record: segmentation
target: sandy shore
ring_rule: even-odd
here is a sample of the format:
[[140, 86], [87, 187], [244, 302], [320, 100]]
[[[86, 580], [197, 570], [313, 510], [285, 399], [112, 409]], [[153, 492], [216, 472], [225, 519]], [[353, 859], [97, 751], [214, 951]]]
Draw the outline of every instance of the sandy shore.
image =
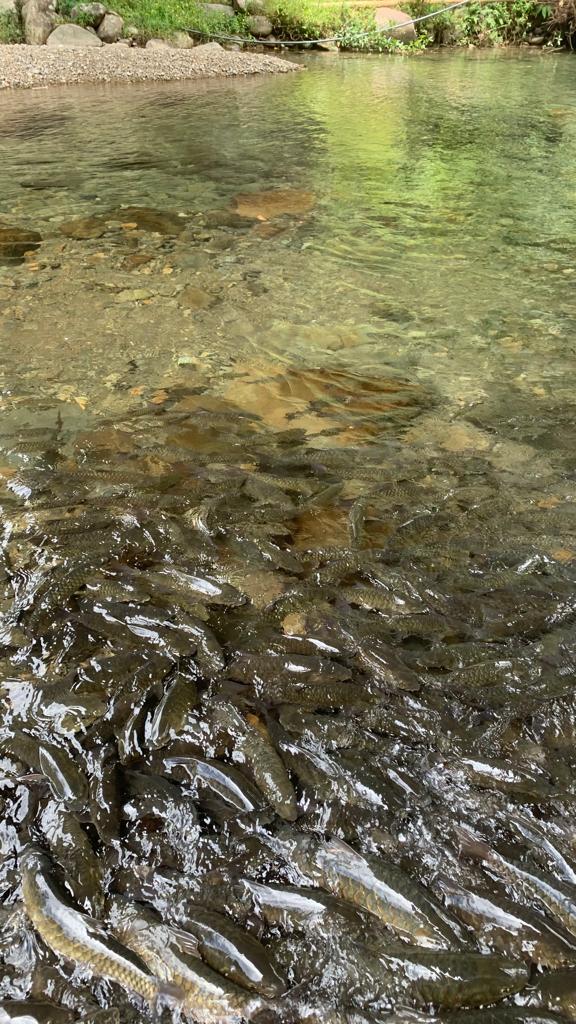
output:
[[298, 65], [271, 55], [230, 51], [224, 49], [214, 42], [188, 50], [168, 49], [144, 49], [118, 44], [76, 50], [22, 45], [0, 45], [0, 89], [33, 88], [59, 84], [123, 81], [164, 81], [214, 77], [241, 76], [270, 73], [282, 73], [300, 69]]

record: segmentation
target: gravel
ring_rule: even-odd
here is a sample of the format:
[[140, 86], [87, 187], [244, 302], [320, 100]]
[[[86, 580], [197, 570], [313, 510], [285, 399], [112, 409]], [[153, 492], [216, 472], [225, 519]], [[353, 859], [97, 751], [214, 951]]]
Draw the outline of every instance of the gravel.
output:
[[109, 45], [96, 49], [51, 49], [44, 46], [0, 45], [0, 89], [33, 88], [61, 84], [124, 81], [164, 81], [227, 76], [243, 76], [268, 73], [283, 73], [301, 69], [298, 65], [271, 55], [228, 51], [213, 42], [187, 50], [169, 49], [144, 49], [118, 44]]

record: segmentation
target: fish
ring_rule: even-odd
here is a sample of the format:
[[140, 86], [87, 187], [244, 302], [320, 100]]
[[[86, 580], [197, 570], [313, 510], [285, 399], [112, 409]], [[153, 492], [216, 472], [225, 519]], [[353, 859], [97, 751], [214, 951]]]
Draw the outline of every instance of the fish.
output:
[[262, 808], [264, 804], [261, 792], [234, 766], [212, 759], [204, 759], [183, 755], [175, 755], [164, 758], [165, 769], [170, 772], [177, 768], [181, 768], [197, 789], [199, 802], [206, 805], [209, 810], [214, 811], [214, 801], [216, 797], [216, 809], [223, 806], [228, 816], [250, 813]]
[[71, 811], [82, 811], [86, 805], [88, 794], [88, 781], [78, 758], [74, 758], [67, 748], [59, 747], [16, 729], [7, 731], [0, 739], [0, 750], [9, 753], [46, 777], [56, 799], [62, 801]]
[[155, 912], [143, 906], [117, 900], [111, 908], [111, 925], [116, 936], [130, 947], [162, 980], [174, 985], [184, 994], [183, 1009], [191, 1014], [199, 1024], [225, 1024], [232, 1021], [249, 1020], [265, 1005], [259, 995], [244, 990], [210, 968], [196, 955], [197, 941], [185, 931], [165, 924]]
[[[565, 1024], [566, 1018], [541, 1008], [529, 1009], [513, 1006], [495, 1006], [490, 1008], [477, 1009], [451, 1013], [450, 1016], [442, 1019], [445, 1024]], [[396, 1024], [391, 1019], [388, 1024]], [[407, 1019], [406, 1024], [411, 1024]]]
[[196, 684], [194, 679], [182, 672], [178, 672], [174, 677], [170, 679], [164, 695], [158, 704], [150, 722], [146, 729], [146, 744], [149, 749], [159, 749], [184, 731], [186, 723], [191, 711], [197, 703], [198, 697]]
[[485, 863], [497, 877], [510, 884], [521, 898], [530, 905], [535, 902], [541, 906], [569, 932], [572, 936], [576, 937], [576, 896], [569, 886], [565, 886], [555, 879], [542, 876], [534, 871], [525, 870], [504, 857], [482, 840], [466, 829], [458, 827], [456, 831], [460, 844], [462, 854]]
[[162, 1001], [163, 996], [175, 999], [181, 994], [177, 988], [164, 986], [162, 981], [150, 973], [144, 962], [135, 957], [129, 949], [119, 944], [104, 926], [73, 906], [59, 889], [54, 879], [51, 861], [37, 848], [30, 844], [20, 854], [20, 865], [22, 877], [22, 891], [25, 909], [37, 932], [48, 947], [59, 956], [90, 969], [98, 976], [114, 981], [124, 988], [136, 993], [152, 1005]]
[[515, 833], [528, 840], [533, 850], [537, 851], [540, 855], [539, 859], [544, 860], [547, 867], [552, 868], [564, 882], [576, 886], [576, 871], [569, 862], [567, 850], [563, 852], [558, 843], [562, 843], [560, 838], [556, 844], [546, 835], [545, 826], [540, 824], [533, 818], [517, 813], [509, 818], [510, 825]]
[[285, 991], [286, 983], [274, 968], [265, 947], [249, 933], [242, 930], [224, 915], [203, 907], [188, 904], [183, 914], [179, 916], [179, 924], [188, 932], [192, 933], [198, 941], [198, 951], [207, 964], [216, 971], [230, 978], [234, 983], [268, 998], [275, 998]]
[[[526, 1003], [532, 1013], [541, 1013], [541, 1008], [559, 1013], [563, 1019], [573, 1021], [576, 1017], [576, 968], [571, 968], [551, 972], [536, 979], [535, 987], [528, 995]], [[531, 1008], [536, 1007], [536, 1012]]]
[[234, 756], [244, 759], [258, 787], [279, 816], [288, 821], [296, 820], [298, 811], [296, 794], [283, 761], [274, 746], [264, 721], [256, 715], [250, 712], [244, 716], [230, 702], [217, 704], [212, 712], [219, 727], [223, 727], [234, 736]]
[[76, 1019], [75, 1013], [70, 1010], [52, 1003], [29, 1000], [12, 1000], [0, 1002], [0, 1024], [51, 1024], [72, 1024]]
[[416, 673], [402, 662], [392, 648], [377, 637], [368, 635], [355, 638], [355, 654], [357, 662], [370, 678], [374, 678], [381, 686], [392, 691], [407, 691], [416, 694], [421, 688], [421, 683]]
[[373, 952], [388, 948], [394, 940], [393, 936], [368, 913], [348, 902], [318, 889], [274, 884], [266, 884], [244, 877], [239, 884], [241, 902], [244, 907], [248, 897], [254, 910], [268, 928], [288, 934], [299, 933], [303, 935], [338, 936], [345, 935], [352, 940], [367, 943]]
[[361, 854], [338, 838], [325, 841], [305, 836], [299, 836], [286, 841], [286, 855], [300, 870], [317, 884], [343, 899], [370, 912], [402, 939], [430, 949], [447, 949], [453, 938], [424, 889], [401, 870], [395, 866]]
[[473, 930], [474, 940], [484, 950], [494, 952], [543, 967], [554, 968], [574, 963], [576, 954], [576, 947], [570, 940], [570, 936], [560, 934], [544, 918], [510, 903], [499, 895], [496, 903], [482, 895], [472, 892], [450, 879], [442, 877], [435, 882], [435, 889], [443, 896], [445, 905], [453, 915]]
[[500, 1000], [507, 996], [521, 991], [528, 985], [529, 971], [526, 964], [495, 955], [472, 952], [458, 952], [403, 948], [381, 952], [377, 960], [367, 958], [364, 954], [359, 955], [358, 992], [352, 984], [351, 1002], [364, 1008], [380, 1001], [387, 1007], [408, 1002], [420, 1008], [456, 1009], [462, 1007], [477, 1007]]
[[119, 757], [116, 743], [99, 744], [95, 750], [91, 752], [90, 761], [89, 790], [91, 819], [102, 842], [109, 845], [118, 840], [121, 826], [120, 809], [121, 800], [119, 767], [118, 763]]
[[74, 815], [56, 801], [52, 800], [44, 805], [39, 820], [40, 828], [53, 855], [63, 867], [66, 881], [76, 902], [93, 916], [100, 917], [103, 907], [103, 891], [104, 875], [103, 864], [94, 851], [87, 834]]

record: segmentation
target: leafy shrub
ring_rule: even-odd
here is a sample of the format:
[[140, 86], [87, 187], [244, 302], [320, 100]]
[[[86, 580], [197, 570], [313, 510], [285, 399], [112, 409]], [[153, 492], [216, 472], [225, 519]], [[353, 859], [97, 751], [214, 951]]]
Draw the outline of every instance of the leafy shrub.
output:
[[13, 11], [0, 12], [0, 44], [7, 44], [24, 43], [24, 38], [21, 23], [17, 13]]
[[[539, 0], [501, 0], [488, 4], [473, 2], [460, 9], [442, 14], [422, 24], [419, 30], [421, 34], [427, 36], [432, 43], [441, 44], [458, 42], [492, 46], [520, 42], [533, 32], [543, 30], [551, 12], [553, 0], [546, 2]], [[409, 0], [408, 7], [412, 16], [416, 17], [442, 7], [442, 3], [429, 3], [425, 0]], [[573, 4], [576, 0], [563, 0]]]
[[169, 37], [173, 32], [192, 30], [208, 37], [212, 34], [222, 34], [247, 36], [244, 17], [229, 17], [225, 15], [209, 15], [196, 3], [190, 3], [190, 0], [118, 0], [113, 7], [127, 22], [136, 26], [143, 41], [153, 37]]

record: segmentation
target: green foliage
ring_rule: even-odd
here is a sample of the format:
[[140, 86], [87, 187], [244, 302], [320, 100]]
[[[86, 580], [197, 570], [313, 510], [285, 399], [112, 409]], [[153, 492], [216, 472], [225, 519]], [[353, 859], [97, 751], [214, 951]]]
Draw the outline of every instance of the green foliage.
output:
[[11, 44], [24, 42], [23, 32], [20, 20], [16, 12], [10, 11], [0, 12], [0, 44]]
[[425, 45], [425, 40], [407, 44], [388, 37], [376, 28], [373, 9], [365, 8], [352, 9], [343, 4], [322, 5], [314, 0], [278, 0], [269, 7], [269, 15], [273, 23], [275, 35], [287, 39], [314, 39], [332, 36], [339, 36], [341, 49], [371, 52], [409, 52], [422, 49]]
[[269, 5], [268, 13], [273, 23], [275, 34], [287, 39], [313, 39], [335, 34], [339, 32], [346, 14], [346, 10], [343, 4], [336, 3], [328, 6], [323, 6], [314, 0], [279, 0]]
[[76, 0], [59, 0], [58, 7], [59, 22], [64, 23], [72, 21], [80, 26], [89, 27], [92, 25], [92, 18], [81, 11], [73, 20], [71, 14], [72, 9], [78, 1]]
[[427, 40], [423, 37], [411, 42], [405, 42], [388, 36], [375, 26], [373, 13], [367, 10], [365, 14], [369, 15], [369, 20], [364, 17], [349, 17], [344, 23], [341, 30], [341, 40], [340, 45], [342, 49], [364, 52], [399, 53], [409, 54], [421, 51], [427, 46]]
[[185, 0], [119, 0], [115, 0], [114, 10], [138, 29], [142, 40], [154, 37], [166, 38], [176, 31], [194, 30], [207, 36], [214, 34], [225, 34], [247, 36], [243, 17], [229, 17], [221, 15], [209, 15], [196, 3]]
[[[482, 46], [493, 46], [520, 42], [533, 32], [544, 31], [552, 9], [552, 0], [499, 0], [493, 3], [486, 4], [475, 1], [462, 8], [442, 14], [421, 24], [419, 31], [433, 43], [438, 45], [454, 43], [471, 44]], [[446, 5], [442, 3], [430, 3], [425, 0], [410, 0], [407, 6], [414, 18]]]

